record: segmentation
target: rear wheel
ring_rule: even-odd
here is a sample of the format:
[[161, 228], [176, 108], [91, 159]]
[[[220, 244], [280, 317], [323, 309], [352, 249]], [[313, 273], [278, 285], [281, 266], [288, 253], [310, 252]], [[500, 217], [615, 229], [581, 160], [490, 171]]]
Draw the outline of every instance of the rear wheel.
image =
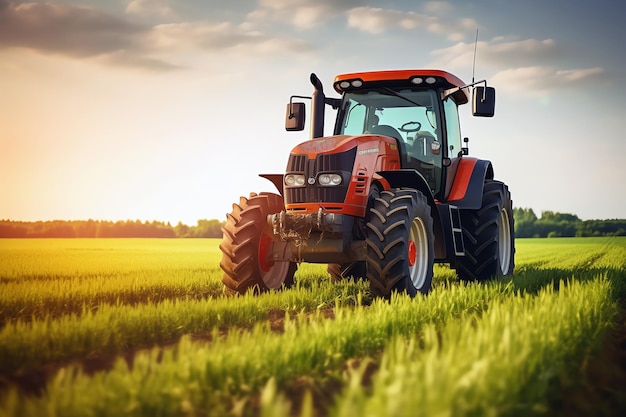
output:
[[514, 223], [511, 197], [506, 185], [498, 181], [487, 181], [484, 185], [481, 209], [475, 210], [461, 210], [461, 220], [463, 231], [463, 240], [465, 248], [465, 256], [457, 258], [456, 265], [459, 278], [466, 281], [484, 281], [495, 277], [513, 274], [515, 249], [514, 242]]
[[376, 198], [370, 211], [367, 226], [367, 278], [369, 279], [372, 295], [389, 298], [393, 291], [405, 292], [412, 296], [416, 295], [418, 291], [427, 295], [432, 282], [434, 257], [434, 242], [433, 223], [430, 207], [425, 196], [419, 191], [411, 189], [395, 189], [381, 192], [380, 197]]
[[233, 204], [233, 211], [227, 215], [227, 220], [223, 229], [223, 238], [220, 248], [222, 252], [222, 258], [220, 266], [224, 272], [222, 280], [226, 288], [226, 293], [237, 293], [244, 294], [250, 287], [260, 291], [280, 288], [281, 286], [290, 287], [293, 283], [294, 274], [297, 268], [297, 264], [289, 261], [273, 262], [271, 256], [273, 233], [267, 222], [267, 215], [279, 212], [284, 209], [283, 199], [280, 195], [269, 193], [262, 193], [258, 195], [252, 193], [250, 198], [241, 197], [239, 204]]

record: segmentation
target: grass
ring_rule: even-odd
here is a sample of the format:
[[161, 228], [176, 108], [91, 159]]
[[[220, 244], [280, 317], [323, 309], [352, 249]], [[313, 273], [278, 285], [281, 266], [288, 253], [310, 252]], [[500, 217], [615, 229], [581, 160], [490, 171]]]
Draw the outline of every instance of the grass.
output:
[[[484, 284], [460, 284], [451, 270], [437, 265], [433, 291], [426, 297], [396, 297], [390, 302], [368, 301], [364, 282], [331, 283], [321, 265], [302, 265], [297, 274], [297, 288], [262, 295], [226, 298], [220, 295], [219, 253], [216, 240], [0, 240], [0, 278], [3, 327], [0, 331], [0, 402], [0, 416], [61, 415], [330, 415], [539, 415], [563, 412], [562, 393], [584, 384], [586, 365], [597, 358], [613, 328], [625, 292], [626, 238], [585, 239], [517, 240], [516, 276]], [[141, 275], [147, 294], [160, 288], [161, 299], [137, 295], [128, 282]], [[42, 393], [26, 389], [23, 381], [46, 370]], [[90, 359], [108, 357], [111, 365], [90, 369]], [[78, 299], [65, 308], [61, 300]], [[28, 260], [20, 275], [20, 264]]]

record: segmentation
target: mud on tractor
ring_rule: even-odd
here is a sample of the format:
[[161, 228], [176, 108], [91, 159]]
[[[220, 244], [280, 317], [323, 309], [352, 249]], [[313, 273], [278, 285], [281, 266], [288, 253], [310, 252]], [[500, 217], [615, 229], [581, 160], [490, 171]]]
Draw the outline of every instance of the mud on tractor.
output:
[[[292, 149], [284, 174], [261, 174], [275, 185], [279, 193], [253, 193], [234, 204], [223, 229], [221, 269], [226, 292], [243, 293], [252, 288], [258, 291], [292, 286], [299, 262], [328, 263], [328, 273], [336, 280], [351, 277], [368, 279], [373, 296], [388, 297], [395, 291], [427, 294], [431, 286], [434, 262], [450, 264], [461, 280], [481, 281], [513, 273], [515, 255], [512, 203], [507, 185], [494, 179], [492, 162], [468, 156], [467, 139], [461, 140], [458, 107], [468, 102], [471, 87], [473, 116], [494, 116], [495, 92], [484, 80], [467, 85], [450, 73], [438, 70], [396, 70], [337, 75], [333, 85], [340, 98], [327, 98], [316, 74], [310, 76], [314, 91], [311, 97], [292, 96], [287, 106], [286, 127], [287, 131], [302, 131], [305, 125], [305, 103], [292, 101], [295, 97], [311, 99], [311, 138]], [[324, 115], [326, 105], [337, 111], [333, 136], [324, 137]]]

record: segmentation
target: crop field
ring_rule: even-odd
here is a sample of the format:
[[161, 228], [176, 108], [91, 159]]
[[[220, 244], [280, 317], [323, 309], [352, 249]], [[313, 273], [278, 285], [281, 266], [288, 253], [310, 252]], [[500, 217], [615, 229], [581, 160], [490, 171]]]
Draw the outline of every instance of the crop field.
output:
[[453, 270], [436, 265], [432, 292], [426, 297], [395, 296], [389, 301], [371, 299], [365, 281], [332, 282], [323, 265], [301, 264], [293, 288], [253, 296], [223, 297], [218, 239], [0, 239], [0, 417], [9, 416], [350, 416], [513, 416], [626, 415], [626, 343], [623, 311], [626, 298], [626, 238], [518, 239], [515, 276], [480, 284], [459, 282]]

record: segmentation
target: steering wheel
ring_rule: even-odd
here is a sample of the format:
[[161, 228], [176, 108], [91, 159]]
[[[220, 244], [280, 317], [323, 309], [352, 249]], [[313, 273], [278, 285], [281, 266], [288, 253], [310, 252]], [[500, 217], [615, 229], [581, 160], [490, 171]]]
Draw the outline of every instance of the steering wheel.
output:
[[[409, 121], [411, 122], [404, 123], [398, 130], [402, 131], [400, 132], [410, 133], [419, 131], [421, 128], [421, 123], [416, 121]], [[417, 127], [413, 128], [406, 127], [411, 125], [417, 125]]]

